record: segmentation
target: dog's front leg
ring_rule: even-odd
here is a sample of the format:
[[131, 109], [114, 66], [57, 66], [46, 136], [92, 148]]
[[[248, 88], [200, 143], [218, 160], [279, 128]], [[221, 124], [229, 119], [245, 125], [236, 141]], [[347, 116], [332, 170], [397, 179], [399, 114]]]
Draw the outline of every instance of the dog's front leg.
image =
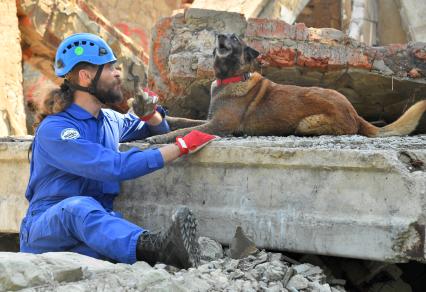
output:
[[179, 129], [197, 126], [204, 124], [208, 122], [207, 120], [197, 120], [184, 118], [176, 117], [166, 116], [167, 123], [168, 123], [171, 130], [173, 131]]
[[209, 121], [209, 122], [205, 123], [205, 124], [187, 128], [177, 130], [164, 134], [150, 137], [144, 140], [152, 144], [161, 144], [174, 142], [178, 136], [184, 136], [193, 130], [198, 130], [209, 134], [218, 135], [222, 134], [214, 127], [214, 124]]

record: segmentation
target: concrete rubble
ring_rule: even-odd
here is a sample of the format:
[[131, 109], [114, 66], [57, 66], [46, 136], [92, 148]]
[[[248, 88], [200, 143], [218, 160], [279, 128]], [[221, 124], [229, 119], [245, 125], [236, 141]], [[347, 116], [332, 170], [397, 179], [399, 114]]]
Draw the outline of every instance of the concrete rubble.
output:
[[[266, 77], [277, 83], [307, 86], [317, 86], [335, 89], [347, 96], [361, 116], [373, 121], [390, 122], [399, 117], [408, 106], [423, 98], [422, 94], [426, 89], [426, 79], [422, 72], [426, 71], [425, 53], [426, 43], [412, 43], [379, 47], [369, 47], [362, 43], [350, 38], [340, 31], [326, 28], [322, 29], [308, 28], [302, 23], [290, 25], [280, 20], [259, 19], [253, 18], [246, 20], [243, 14], [190, 8], [185, 13], [160, 20], [153, 30], [153, 48], [149, 66], [149, 84], [163, 99], [164, 104], [169, 107], [171, 115], [199, 118], [205, 118], [209, 104], [209, 92], [211, 82], [214, 78], [212, 53], [215, 41], [215, 33], [232, 32], [244, 38], [248, 44], [262, 53], [259, 59], [261, 66], [258, 70]], [[413, 68], [417, 68], [421, 74], [408, 74]], [[420, 132], [425, 134], [426, 124], [423, 122]]]
[[[156, 172], [140, 178], [123, 182], [122, 191], [115, 204], [115, 208], [131, 221], [147, 228], [157, 228], [165, 225], [174, 208], [179, 205], [189, 205], [199, 220], [200, 235], [212, 238], [226, 245], [230, 245], [236, 227], [240, 226], [250, 235], [258, 248], [392, 262], [405, 262], [410, 260], [425, 262], [424, 244], [425, 240], [424, 213], [426, 185], [426, 135], [369, 139], [360, 136], [282, 137], [226, 137], [213, 142], [200, 152], [177, 161]], [[3, 187], [0, 191], [0, 232], [17, 233], [27, 205], [23, 195], [28, 178], [28, 153], [29, 141], [9, 140], [0, 141], [0, 172]], [[122, 152], [131, 147], [147, 148], [148, 144], [133, 142], [121, 145]]]
[[39, 255], [16, 253], [0, 252], [0, 291], [14, 291], [22, 289], [26, 291], [152, 291], [282, 291], [304, 291], [333, 292], [346, 291], [342, 285], [333, 285], [329, 283], [336, 280], [331, 276], [327, 277], [321, 268], [308, 263], [302, 264], [292, 264], [284, 260], [282, 254], [262, 251], [241, 259], [233, 259], [223, 255], [222, 247], [210, 239], [201, 237], [199, 242], [210, 243], [202, 245], [202, 254], [208, 254], [203, 247], [210, 246], [216, 246], [217, 251], [214, 257], [210, 258], [197, 268], [191, 268], [187, 270], [181, 270], [160, 263], [153, 267], [144, 262], [138, 262], [132, 265], [116, 264], [73, 253], [64, 252], [58, 253], [47, 253]]
[[[200, 233], [227, 245], [231, 243], [234, 230], [239, 225], [250, 234], [257, 247], [267, 249], [355, 258], [391, 262], [404, 262], [408, 260], [425, 261], [424, 243], [426, 175], [425, 169], [426, 153], [426, 135], [408, 137], [395, 137], [372, 139], [360, 136], [282, 137], [226, 137], [213, 142], [198, 154], [178, 161], [147, 177], [123, 182], [122, 192], [115, 206], [132, 221], [145, 226], [157, 227], [166, 224], [165, 220], [176, 205], [189, 205], [199, 219]], [[130, 143], [122, 146], [123, 150], [135, 146], [145, 148], [146, 144]]]

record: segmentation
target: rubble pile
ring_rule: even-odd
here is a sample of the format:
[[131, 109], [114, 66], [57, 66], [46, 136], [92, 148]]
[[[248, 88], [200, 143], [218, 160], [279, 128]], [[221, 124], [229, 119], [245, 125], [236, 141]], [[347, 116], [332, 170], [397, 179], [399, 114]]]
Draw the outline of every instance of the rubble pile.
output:
[[[426, 89], [426, 80], [422, 74], [426, 71], [425, 62], [426, 44], [421, 42], [377, 47], [371, 47], [349, 37], [339, 30], [328, 28], [308, 28], [302, 22], [291, 25], [283, 21], [274, 19], [246, 18], [242, 14], [236, 13], [189, 8], [185, 14], [180, 14], [160, 20], [153, 29], [152, 49], [149, 64], [148, 82], [151, 88], [161, 96], [171, 115], [202, 119], [206, 117], [210, 100], [210, 84], [214, 80], [213, 63], [213, 53], [216, 33], [234, 33], [244, 39], [247, 44], [260, 52], [260, 68], [252, 68], [276, 83], [304, 86], [316, 86], [334, 89], [345, 95], [354, 106], [360, 115], [370, 121], [392, 122], [416, 101], [423, 99], [421, 93]], [[423, 126], [421, 133], [426, 131]]]
[[199, 267], [186, 270], [180, 270], [160, 263], [153, 267], [144, 262], [138, 262], [132, 265], [117, 264], [95, 259], [82, 255], [64, 252], [58, 253], [47, 253], [39, 255], [4, 252], [0, 253], [0, 291], [13, 291], [21, 289], [30, 289], [30, 291], [113, 291], [118, 289], [128, 291], [265, 291], [334, 291], [346, 291], [342, 285], [345, 281], [328, 278], [320, 267], [309, 264], [292, 264], [286, 261], [282, 254], [260, 251], [241, 259], [233, 259], [228, 256], [223, 257], [223, 251], [221, 245], [208, 238], [200, 237], [203, 261]]

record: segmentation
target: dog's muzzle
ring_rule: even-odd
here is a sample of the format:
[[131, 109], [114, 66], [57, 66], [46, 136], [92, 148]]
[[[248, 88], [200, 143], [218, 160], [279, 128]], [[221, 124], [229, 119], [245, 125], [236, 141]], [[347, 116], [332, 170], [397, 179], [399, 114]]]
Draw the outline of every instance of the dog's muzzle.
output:
[[229, 39], [225, 36], [223, 35], [219, 35], [217, 38], [216, 45], [217, 51], [216, 49], [217, 54], [221, 57], [229, 55], [232, 51], [232, 47], [231, 47]]

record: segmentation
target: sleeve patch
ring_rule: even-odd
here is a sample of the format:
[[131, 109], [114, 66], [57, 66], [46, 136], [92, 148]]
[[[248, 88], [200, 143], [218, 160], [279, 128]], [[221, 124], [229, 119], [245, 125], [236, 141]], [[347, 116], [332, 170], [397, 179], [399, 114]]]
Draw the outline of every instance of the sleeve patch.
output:
[[67, 129], [63, 129], [61, 133], [61, 139], [63, 140], [67, 140], [76, 139], [80, 137], [80, 135], [78, 131], [76, 129], [72, 128], [65, 128]]

